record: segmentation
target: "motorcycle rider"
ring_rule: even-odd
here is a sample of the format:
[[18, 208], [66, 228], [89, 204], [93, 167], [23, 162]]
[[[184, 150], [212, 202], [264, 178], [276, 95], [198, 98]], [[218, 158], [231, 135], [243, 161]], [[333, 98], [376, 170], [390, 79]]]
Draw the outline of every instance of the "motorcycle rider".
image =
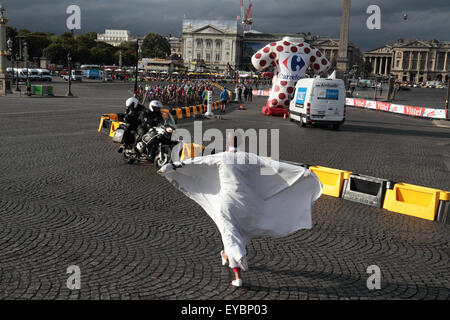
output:
[[124, 118], [124, 121], [130, 125], [124, 130], [123, 145], [119, 148], [118, 152], [121, 153], [124, 148], [129, 148], [134, 142], [132, 132], [137, 130], [139, 125], [139, 114], [146, 108], [142, 105], [138, 103], [140, 102], [134, 97], [130, 97], [130, 98], [126, 100], [126, 110]]
[[[139, 116], [139, 121], [140, 123], [137, 129], [138, 137], [134, 145], [135, 146], [141, 139], [151, 128], [156, 127], [164, 123], [164, 119], [161, 112], [162, 103], [158, 100], [152, 100], [149, 104], [148, 109], [142, 110]], [[151, 149], [152, 159], [155, 153], [154, 146], [150, 146], [152, 150]]]
[[162, 103], [158, 100], [152, 100], [149, 104], [148, 109], [142, 110], [139, 116], [139, 120], [140, 124], [138, 128], [138, 132], [141, 138], [150, 128], [155, 127], [164, 122], [164, 119], [161, 112]]

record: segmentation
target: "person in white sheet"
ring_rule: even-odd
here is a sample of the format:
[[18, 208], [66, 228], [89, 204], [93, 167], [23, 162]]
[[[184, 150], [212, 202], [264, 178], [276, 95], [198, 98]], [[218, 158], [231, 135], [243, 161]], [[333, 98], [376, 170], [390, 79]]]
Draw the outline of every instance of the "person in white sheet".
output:
[[221, 254], [222, 264], [227, 265], [234, 270], [235, 280], [231, 281], [233, 286], [242, 287], [242, 279], [241, 270], [246, 271], [248, 267], [246, 246], [252, 238], [266, 236], [283, 237], [301, 229], [310, 229], [312, 225], [311, 215], [313, 202], [317, 200], [322, 193], [322, 186], [316, 175], [305, 168], [260, 157], [254, 154], [243, 152], [237, 148], [238, 140], [234, 134], [228, 137], [228, 151], [208, 156], [199, 157], [181, 162], [166, 165], [158, 171], [183, 193], [198, 203], [214, 221], [221, 235], [223, 246]]

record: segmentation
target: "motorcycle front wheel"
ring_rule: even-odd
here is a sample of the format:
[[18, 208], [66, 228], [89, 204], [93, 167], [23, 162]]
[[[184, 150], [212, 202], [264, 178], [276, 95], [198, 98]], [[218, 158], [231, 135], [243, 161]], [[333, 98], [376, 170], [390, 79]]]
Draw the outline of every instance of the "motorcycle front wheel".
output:
[[154, 166], [156, 170], [158, 170], [165, 165], [169, 163], [170, 159], [169, 155], [167, 153], [163, 153], [162, 158], [161, 157], [159, 153], [158, 153], [154, 160]]

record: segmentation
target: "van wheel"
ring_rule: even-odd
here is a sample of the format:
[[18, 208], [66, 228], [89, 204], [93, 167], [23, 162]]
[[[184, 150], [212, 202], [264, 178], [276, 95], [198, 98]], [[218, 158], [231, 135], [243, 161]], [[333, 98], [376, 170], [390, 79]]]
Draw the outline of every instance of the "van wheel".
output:
[[306, 127], [306, 120], [302, 115], [300, 118], [300, 123], [301, 127]]
[[335, 131], [339, 130], [340, 126], [339, 124], [333, 124], [332, 126], [332, 130], [336, 130]]

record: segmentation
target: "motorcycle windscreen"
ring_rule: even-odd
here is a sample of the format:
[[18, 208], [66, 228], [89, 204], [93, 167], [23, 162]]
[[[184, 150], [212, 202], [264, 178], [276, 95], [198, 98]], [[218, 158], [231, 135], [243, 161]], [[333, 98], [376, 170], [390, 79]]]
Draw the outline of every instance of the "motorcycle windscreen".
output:
[[167, 118], [165, 118], [164, 126], [165, 125], [166, 126], [168, 125], [174, 128], [176, 128], [176, 121], [174, 117], [169, 113], [165, 113], [167, 114]]

